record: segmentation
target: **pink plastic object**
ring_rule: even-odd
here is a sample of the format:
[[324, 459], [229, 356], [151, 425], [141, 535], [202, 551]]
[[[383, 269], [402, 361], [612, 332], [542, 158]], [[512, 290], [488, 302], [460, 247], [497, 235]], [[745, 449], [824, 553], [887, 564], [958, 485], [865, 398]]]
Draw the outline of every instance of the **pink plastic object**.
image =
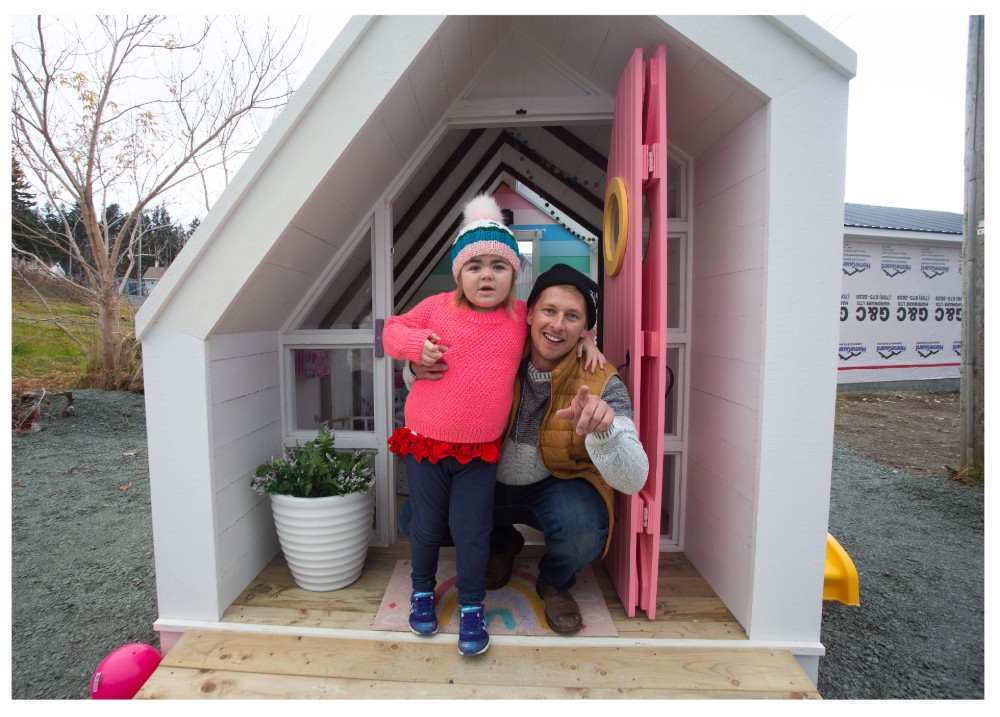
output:
[[140, 643], [131, 643], [118, 648], [105, 657], [98, 666], [91, 678], [91, 699], [130, 699], [135, 696], [160, 663], [162, 657], [156, 649], [148, 645]]

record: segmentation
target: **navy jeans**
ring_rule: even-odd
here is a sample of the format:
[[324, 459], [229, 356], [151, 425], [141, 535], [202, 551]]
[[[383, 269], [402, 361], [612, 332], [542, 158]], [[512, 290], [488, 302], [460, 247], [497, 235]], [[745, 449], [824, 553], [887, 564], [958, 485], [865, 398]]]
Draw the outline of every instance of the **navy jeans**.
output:
[[432, 592], [436, 585], [439, 549], [446, 536], [453, 536], [456, 546], [456, 587], [460, 605], [479, 604], [485, 600], [485, 573], [489, 555], [491, 522], [497, 465], [476, 459], [464, 464], [452, 457], [443, 458], [434, 464], [426, 460], [417, 462], [412, 456], [407, 456], [407, 469], [412, 517], [406, 531], [411, 543], [412, 585], [414, 591]]
[[[558, 589], [569, 590], [575, 583], [577, 572], [602, 554], [608, 533], [608, 514], [606, 505], [597, 490], [584, 479], [560, 479], [550, 476], [541, 482], [525, 486], [512, 486], [496, 483], [493, 504], [493, 530], [490, 541], [490, 549], [497, 552], [506, 549], [511, 538], [514, 524], [525, 524], [543, 532], [547, 551], [539, 561], [539, 583], [552, 585]], [[412, 510], [409, 500], [400, 508], [399, 528], [412, 539]], [[449, 536], [445, 535], [442, 539], [447, 542]]]
[[502, 550], [509, 539], [515, 523], [525, 524], [542, 532], [545, 539], [546, 552], [539, 561], [538, 582], [568, 591], [575, 583], [577, 572], [602, 554], [608, 533], [608, 514], [606, 504], [596, 489], [583, 478], [561, 479], [550, 476], [540, 482], [524, 486], [496, 485], [493, 516], [494, 533], [491, 539], [493, 549]]

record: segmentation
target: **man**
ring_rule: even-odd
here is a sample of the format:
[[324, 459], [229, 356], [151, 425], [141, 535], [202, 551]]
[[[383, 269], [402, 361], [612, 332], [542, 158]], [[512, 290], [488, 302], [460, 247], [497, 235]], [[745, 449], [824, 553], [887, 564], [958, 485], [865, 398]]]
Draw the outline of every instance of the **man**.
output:
[[[581, 610], [570, 592], [579, 570], [606, 552], [613, 524], [615, 490], [634, 495], [645, 483], [649, 463], [637, 434], [627, 389], [611, 365], [592, 373], [586, 370], [575, 351], [579, 338], [596, 324], [599, 298], [598, 284], [566, 264], [557, 264], [539, 276], [528, 298], [529, 347], [515, 383], [514, 401], [505, 433], [495, 490], [491, 552], [486, 575], [486, 589], [498, 589], [510, 580], [513, 564], [525, 541], [514, 525], [520, 523], [536, 528], [544, 534], [546, 551], [540, 560], [536, 591], [544, 602], [546, 620], [553, 631], [564, 634], [577, 632], [582, 626]], [[437, 379], [448, 366], [439, 364], [431, 367], [410, 366], [418, 378]], [[400, 525], [405, 533], [409, 520], [408, 503], [400, 511]]]

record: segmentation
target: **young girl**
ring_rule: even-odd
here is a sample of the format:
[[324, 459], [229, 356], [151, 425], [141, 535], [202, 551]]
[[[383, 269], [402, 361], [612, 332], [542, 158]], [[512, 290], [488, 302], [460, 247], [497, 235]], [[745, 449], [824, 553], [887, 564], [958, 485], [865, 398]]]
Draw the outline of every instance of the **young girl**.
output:
[[[452, 249], [452, 268], [457, 290], [428, 297], [404, 315], [387, 318], [383, 332], [383, 347], [391, 357], [431, 365], [441, 360], [449, 365], [440, 381], [415, 381], [405, 403], [405, 425], [389, 438], [390, 451], [406, 457], [412, 516], [409, 533], [412, 569], [410, 629], [421, 636], [434, 634], [438, 627], [434, 599], [439, 546], [449, 530], [456, 546], [456, 582], [460, 612], [458, 651], [465, 656], [486, 652], [490, 639], [484, 621], [485, 576], [492, 525], [494, 487], [501, 437], [512, 403], [513, 383], [527, 337], [526, 304], [515, 297], [514, 284], [520, 269], [520, 256], [514, 236], [503, 223], [502, 213], [492, 197], [479, 194], [464, 207], [463, 222]], [[589, 363], [600, 359], [590, 337], [585, 342]]]

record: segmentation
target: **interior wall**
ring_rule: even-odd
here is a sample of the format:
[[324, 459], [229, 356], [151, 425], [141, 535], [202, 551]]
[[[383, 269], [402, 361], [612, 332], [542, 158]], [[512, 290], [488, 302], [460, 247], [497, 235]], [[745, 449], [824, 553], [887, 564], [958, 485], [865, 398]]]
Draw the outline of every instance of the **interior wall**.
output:
[[763, 319], [767, 127], [764, 107], [694, 159], [690, 402], [688, 470], [684, 545], [687, 554], [741, 624], [748, 619], [755, 487], [758, 448]]

